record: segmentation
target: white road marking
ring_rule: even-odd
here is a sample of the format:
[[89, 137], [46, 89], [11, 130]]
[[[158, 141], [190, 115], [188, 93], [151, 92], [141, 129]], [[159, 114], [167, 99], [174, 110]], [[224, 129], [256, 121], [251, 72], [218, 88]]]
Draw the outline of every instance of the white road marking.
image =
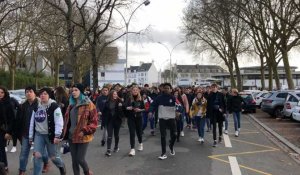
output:
[[231, 168], [232, 174], [233, 175], [241, 175], [241, 171], [237, 161], [236, 157], [230, 156], [228, 156]]
[[224, 139], [225, 147], [230, 147], [231, 149], [232, 145], [228, 135], [226, 134], [223, 135]]

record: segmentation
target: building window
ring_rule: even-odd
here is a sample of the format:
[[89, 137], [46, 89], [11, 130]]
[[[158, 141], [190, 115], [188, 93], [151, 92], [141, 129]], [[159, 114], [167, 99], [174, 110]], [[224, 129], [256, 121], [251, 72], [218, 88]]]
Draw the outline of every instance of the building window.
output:
[[143, 72], [142, 74], [141, 72], [141, 76], [144, 76]]
[[105, 72], [101, 72], [101, 77], [105, 77]]

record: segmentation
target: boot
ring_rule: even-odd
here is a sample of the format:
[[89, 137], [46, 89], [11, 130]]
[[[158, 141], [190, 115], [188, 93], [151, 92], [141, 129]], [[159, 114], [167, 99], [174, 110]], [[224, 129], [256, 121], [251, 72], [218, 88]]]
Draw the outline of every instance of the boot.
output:
[[59, 167], [60, 175], [66, 175], [66, 169], [64, 164], [63, 167]]
[[43, 170], [42, 168], [42, 173], [47, 173], [48, 172], [50, 167], [49, 163], [44, 163]]

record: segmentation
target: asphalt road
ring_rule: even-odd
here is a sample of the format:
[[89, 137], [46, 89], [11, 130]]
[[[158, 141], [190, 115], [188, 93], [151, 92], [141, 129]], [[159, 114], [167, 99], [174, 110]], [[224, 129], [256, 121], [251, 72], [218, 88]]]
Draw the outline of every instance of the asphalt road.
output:
[[[187, 174], [192, 175], [232, 175], [244, 174], [248, 175], [263, 174], [267, 175], [271, 174], [278, 175], [300, 175], [300, 165], [298, 164], [272, 142], [248, 120], [248, 116], [242, 115], [241, 133], [239, 137], [234, 137], [233, 120], [231, 119], [229, 125], [229, 137], [215, 148], [212, 147], [212, 137], [211, 132], [205, 134], [205, 142], [202, 146], [197, 140], [197, 132], [191, 130], [185, 129], [185, 136], [181, 138], [180, 142], [175, 144], [176, 155], [172, 157], [169, 153], [167, 160], [159, 160], [158, 157], [161, 153], [160, 142], [160, 137], [158, 131], [156, 136], [150, 136], [150, 131], [146, 131], [143, 138], [144, 146], [144, 151], [140, 152], [136, 152], [136, 156], [130, 158], [128, 155], [130, 147], [129, 144], [129, 134], [127, 128], [122, 128], [120, 136], [120, 151], [117, 153], [113, 153], [111, 157], [105, 157], [106, 147], [100, 147], [100, 135], [102, 132], [100, 129], [96, 132], [94, 141], [90, 143], [88, 153], [86, 158], [91, 169], [95, 175], [181, 175]], [[8, 153], [9, 168], [12, 175], [18, 174], [18, 168], [19, 164], [18, 157], [20, 148], [16, 153]], [[67, 175], [73, 175], [70, 154], [62, 155], [67, 167]], [[51, 169], [48, 175], [55, 175], [59, 174], [58, 169], [51, 163]], [[29, 159], [28, 169], [27, 174], [31, 174], [33, 165]]]

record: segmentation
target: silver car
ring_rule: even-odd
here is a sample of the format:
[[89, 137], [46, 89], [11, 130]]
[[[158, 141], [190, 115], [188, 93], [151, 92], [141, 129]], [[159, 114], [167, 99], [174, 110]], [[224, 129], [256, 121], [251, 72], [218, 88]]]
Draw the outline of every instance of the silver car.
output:
[[283, 117], [291, 117], [292, 119], [292, 110], [295, 105], [296, 107], [300, 100], [300, 91], [296, 91], [294, 92], [289, 92], [286, 99], [282, 113], [283, 115]]
[[285, 100], [289, 92], [293, 92], [291, 91], [271, 91], [267, 96], [266, 94], [266, 98], [262, 100], [262, 103], [261, 107], [262, 111], [263, 111], [269, 114], [274, 117], [279, 117], [282, 115], [282, 111], [284, 107]]

